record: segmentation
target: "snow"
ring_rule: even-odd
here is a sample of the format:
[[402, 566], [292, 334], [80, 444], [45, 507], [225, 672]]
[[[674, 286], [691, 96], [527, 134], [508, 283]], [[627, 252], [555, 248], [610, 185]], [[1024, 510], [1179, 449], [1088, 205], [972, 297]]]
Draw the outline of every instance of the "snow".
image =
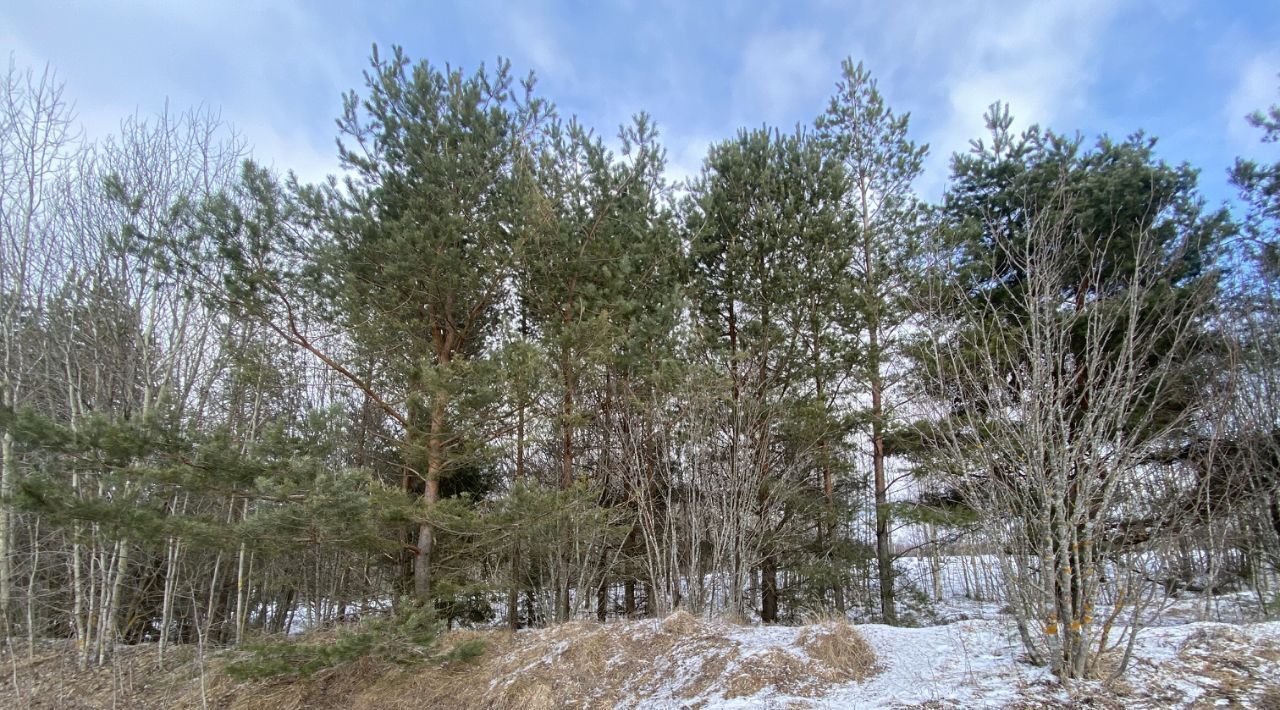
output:
[[[691, 707], [735, 709], [769, 707], [792, 708], [1013, 707], [1074, 706], [1104, 696], [1125, 707], [1257, 706], [1264, 692], [1271, 703], [1280, 693], [1280, 622], [1259, 622], [1263, 615], [1257, 594], [1249, 591], [1213, 596], [1189, 594], [1174, 595], [1146, 609], [1126, 673], [1109, 686], [1101, 679], [1074, 683], [1069, 689], [1058, 682], [1048, 668], [1027, 664], [1015, 625], [998, 598], [998, 565], [954, 558], [942, 560], [938, 583], [944, 596], [907, 609], [917, 620], [936, 624], [917, 628], [858, 623], [855, 627], [876, 652], [878, 672], [864, 681], [831, 685], [818, 697], [791, 696], [769, 686], [752, 696], [726, 699], [722, 688], [711, 688], [693, 701], [679, 696], [679, 689], [707, 658], [683, 658], [669, 674], [666, 684], [624, 706], [663, 708]], [[804, 627], [755, 625], [717, 628], [737, 648], [738, 662], [779, 651], [804, 655], [796, 642]], [[901, 559], [902, 580], [931, 600], [935, 588], [928, 560]], [[851, 612], [849, 620], [858, 621], [861, 613]]]
[[[1264, 622], [1259, 596], [1250, 590], [1214, 596], [1186, 593], [1158, 599], [1142, 611], [1143, 627], [1136, 638], [1127, 671], [1113, 682], [1090, 680], [1063, 687], [1047, 668], [1026, 663], [1016, 626], [999, 597], [998, 565], [992, 559], [942, 558], [936, 572], [927, 559], [899, 559], [901, 616], [920, 627], [894, 627], [868, 622], [867, 610], [852, 610], [846, 618], [876, 653], [876, 670], [860, 681], [822, 682], [825, 661], [808, 655], [801, 637], [815, 626], [740, 625], [716, 618], [692, 617], [622, 621], [601, 625], [590, 622], [521, 630], [511, 664], [487, 683], [495, 698], [519, 679], [567, 668], [578, 675], [590, 706], [617, 707], [732, 709], [756, 708], [1061, 707], [1084, 705], [1143, 708], [1231, 706], [1257, 707], [1280, 699], [1280, 622]], [[598, 685], [573, 668], [584, 645], [605, 653], [596, 669], [605, 677]], [[765, 666], [781, 677], [742, 697], [732, 681]], [[1120, 655], [1115, 652], [1101, 664], [1109, 676]], [[621, 692], [605, 702], [602, 687], [611, 684]], [[307, 609], [299, 608], [294, 623], [311, 622]], [[550, 681], [548, 693], [566, 690]]]
[[915, 629], [871, 625], [861, 626], [859, 630], [876, 651], [883, 668], [882, 672], [863, 684], [831, 693], [825, 702], [834, 707], [881, 707], [949, 701], [968, 707], [997, 707], [1016, 699], [1013, 689], [1038, 682], [1047, 684], [1051, 679], [1046, 670], [1017, 663], [1018, 643], [1009, 623], [1000, 621], [965, 621], [948, 625]]
[[[878, 673], [861, 683], [849, 683], [830, 687], [824, 697], [815, 698], [785, 695], [770, 691], [747, 697], [724, 699], [711, 692], [696, 699], [707, 703], [698, 707], [731, 709], [773, 707], [856, 708], [913, 706], [928, 703], [945, 703], [959, 707], [1000, 707], [1022, 698], [1018, 690], [1043, 685], [1045, 695], [1061, 695], [1048, 671], [1017, 662], [1019, 646], [1010, 622], [977, 620], [925, 628], [906, 628], [877, 625], [862, 625], [855, 627], [873, 647], [878, 659]], [[734, 642], [743, 659], [764, 655], [773, 650], [799, 652], [796, 643], [801, 627], [755, 626], [730, 629], [725, 635]], [[684, 677], [674, 673], [670, 682], [637, 706], [660, 708], [675, 708], [696, 705], [688, 700], [673, 700]]]
[[[877, 653], [879, 672], [865, 681], [833, 685], [820, 697], [791, 696], [769, 687], [753, 696], [724, 699], [723, 688], [712, 688], [694, 700], [679, 697], [679, 689], [704, 659], [685, 657], [660, 688], [646, 688], [646, 697], [634, 697], [625, 707], [668, 708], [694, 707], [733, 710], [768, 707], [824, 708], [985, 707], [1074, 705], [1076, 700], [1112, 693], [1099, 681], [1080, 682], [1071, 691], [1060, 685], [1046, 668], [1033, 666], [1020, 660], [1021, 649], [1011, 620], [973, 620], [917, 629], [864, 624], [856, 627]], [[1248, 707], [1258, 698], [1222, 683], [1223, 668], [1241, 662], [1217, 658], [1224, 648], [1249, 655], [1257, 644], [1273, 644], [1280, 649], [1280, 621], [1242, 625], [1201, 622], [1148, 629], [1139, 635], [1130, 669], [1124, 678], [1128, 685], [1126, 705], [1137, 707], [1188, 707], [1205, 703]], [[743, 660], [775, 651], [800, 652], [795, 643], [802, 628], [751, 626], [725, 630]], [[1240, 673], [1265, 683], [1280, 676], [1280, 654], [1269, 659], [1245, 656], [1255, 667]]]

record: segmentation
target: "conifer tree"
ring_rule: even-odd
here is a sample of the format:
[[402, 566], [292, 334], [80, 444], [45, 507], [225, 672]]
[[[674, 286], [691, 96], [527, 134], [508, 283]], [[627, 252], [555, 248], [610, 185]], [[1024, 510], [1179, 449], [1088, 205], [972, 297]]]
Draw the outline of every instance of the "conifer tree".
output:
[[[482, 69], [469, 76], [455, 69], [440, 71], [425, 62], [413, 65], [398, 47], [387, 61], [374, 54], [363, 100], [353, 92], [345, 99], [340, 156], [349, 173], [340, 190], [334, 181], [322, 189], [306, 188], [292, 200], [266, 175], [251, 169], [245, 175], [250, 212], [229, 205], [214, 230], [224, 235], [222, 251], [233, 270], [230, 296], [247, 312], [263, 319], [279, 336], [307, 350], [362, 391], [400, 429], [399, 448], [405, 487], [419, 492], [426, 508], [412, 548], [415, 595], [429, 599], [434, 536], [427, 518], [441, 495], [443, 481], [483, 463], [486, 443], [498, 432], [502, 413], [494, 390], [496, 373], [485, 359], [511, 272], [512, 226], [519, 206], [518, 147], [539, 127], [546, 106], [531, 97], [532, 79], [525, 82], [523, 96], [517, 96], [505, 61], [492, 74]], [[323, 342], [307, 331], [318, 321], [340, 326], [350, 346]], [[376, 362], [378, 367], [366, 372], [357, 362]]]
[[896, 623], [889, 490], [892, 482], [886, 464], [885, 438], [894, 426], [899, 395], [895, 386], [903, 374], [897, 365], [904, 351], [904, 329], [913, 315], [909, 300], [920, 243], [923, 206], [914, 194], [912, 185], [922, 172], [927, 146], [917, 146], [908, 136], [909, 115], [892, 112], [866, 68], [847, 59], [842, 65], [842, 77], [826, 112], [817, 121], [820, 140], [833, 159], [843, 163], [847, 179], [841, 201], [844, 235], [855, 254], [849, 262], [853, 309], [863, 346], [858, 356], [856, 369], [869, 401], [865, 411], [869, 434], [875, 511], [875, 534], [881, 615], [888, 624]]
[[[713, 147], [694, 191], [685, 224], [689, 230], [692, 307], [699, 336], [713, 366], [721, 369], [729, 385], [726, 442], [722, 456], [730, 482], [759, 481], [751, 496], [759, 500], [754, 520], [732, 522], [737, 537], [758, 541], [734, 550], [730, 578], [737, 581], [755, 560], [741, 558], [746, 552], [759, 555], [762, 620], [778, 621], [778, 574], [783, 526], [793, 518], [785, 493], [793, 482], [785, 479], [794, 464], [813, 459], [816, 440], [787, 440], [806, 386], [804, 376], [811, 360], [799, 335], [815, 293], [830, 283], [827, 269], [815, 267], [814, 247], [830, 238], [821, 210], [830, 208], [832, 177], [810, 137], [802, 133], [783, 135], [769, 128], [739, 134], [738, 138]], [[741, 588], [735, 588], [734, 604], [741, 604]], [[808, 255], [810, 261], [795, 258], [799, 254]]]
[[[613, 404], [613, 375], [639, 367], [637, 348], [666, 340], [667, 333], [636, 332], [654, 318], [669, 328], [674, 318], [669, 295], [658, 289], [651, 304], [638, 301], [643, 289], [670, 279], [670, 254], [675, 248], [673, 233], [661, 209], [663, 156], [652, 122], [643, 114], [620, 132], [625, 156], [619, 161], [600, 140], [575, 121], [550, 126], [537, 170], [538, 204], [520, 247], [520, 299], [555, 366], [560, 399], [556, 421], [558, 432], [558, 486], [565, 491], [582, 478], [583, 435], [590, 430], [600, 433], [595, 458], [596, 481], [603, 502], [616, 497], [608, 493], [611, 449], [605, 417]], [[568, 616], [568, 589], [557, 589], [557, 614], [562, 619]], [[598, 401], [587, 402], [593, 393]]]

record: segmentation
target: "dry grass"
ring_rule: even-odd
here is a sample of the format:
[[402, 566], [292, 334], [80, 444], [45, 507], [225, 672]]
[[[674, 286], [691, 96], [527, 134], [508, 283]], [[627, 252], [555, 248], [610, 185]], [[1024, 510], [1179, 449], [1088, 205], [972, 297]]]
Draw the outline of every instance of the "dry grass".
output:
[[754, 696], [768, 689], [799, 696], [812, 697], [820, 693], [820, 685], [818, 679], [811, 675], [802, 660], [797, 656], [777, 648], [773, 648], [761, 653], [746, 657], [738, 663], [733, 673], [724, 682], [724, 698], [729, 699]]
[[[729, 700], [749, 705], [811, 703], [841, 684], [865, 681], [878, 672], [878, 658], [856, 628], [836, 619], [797, 630], [770, 629], [766, 644], [757, 633], [678, 612], [665, 619], [601, 624], [582, 622], [525, 631], [454, 631], [442, 637], [443, 648], [483, 640], [486, 652], [471, 661], [404, 666], [369, 658], [301, 677], [239, 683], [222, 672], [226, 659], [215, 653], [200, 659], [192, 647], [175, 647], [160, 666], [153, 646], [122, 647], [108, 667], [77, 668], [73, 646], [65, 642], [44, 642], [30, 658], [23, 647], [14, 658], [0, 652], [0, 708], [72, 709], [103, 708], [229, 708], [237, 710], [278, 709], [405, 710], [434, 707], [455, 710], [551, 710], [561, 708], [642, 707], [659, 704], [697, 708]], [[1202, 628], [1179, 645], [1174, 656], [1157, 664], [1138, 658], [1120, 682], [1110, 685], [1088, 681], [1060, 700], [1047, 700], [1052, 689], [1033, 685], [1018, 691], [1011, 707], [1067, 707], [1073, 704], [1112, 708], [1179, 705], [1280, 708], [1280, 688], [1274, 679], [1280, 640], [1240, 627], [1217, 626]], [[1185, 699], [1186, 682], [1204, 689], [1194, 702]], [[1119, 657], [1117, 652], [1099, 659], [1100, 669], [1110, 670]]]
[[877, 660], [874, 651], [857, 630], [843, 620], [835, 623], [803, 630], [797, 640], [797, 645], [835, 677], [831, 679], [838, 682], [863, 681], [875, 673]]
[[1257, 706], [1259, 710], [1280, 710], [1280, 685], [1274, 684], [1267, 684], [1259, 695]]
[[704, 631], [704, 625], [696, 617], [684, 610], [677, 610], [661, 622], [660, 626], [662, 633], [678, 636], [689, 636], [696, 635]]
[[1177, 664], [1183, 674], [1193, 676], [1196, 683], [1205, 689], [1205, 693], [1191, 707], [1214, 707], [1220, 705], [1239, 707], [1262, 707], [1275, 706], [1280, 694], [1276, 689], [1271, 665], [1280, 657], [1280, 645], [1274, 639], [1263, 637], [1254, 638], [1239, 627], [1217, 626], [1199, 630], [1186, 638], [1177, 651]]
[[766, 691], [802, 697], [820, 697], [834, 684], [865, 680], [877, 671], [875, 653], [853, 626], [841, 621], [805, 629], [796, 639], [794, 649], [774, 648], [741, 659], [721, 684], [725, 689], [725, 699], [753, 696]]
[[74, 643], [66, 641], [46, 641], [31, 651], [21, 647], [14, 656], [0, 654], [4, 673], [0, 674], [0, 707], [69, 710], [118, 707], [140, 708], [200, 707], [202, 695], [211, 707], [232, 707], [243, 686], [221, 672], [222, 664], [210, 656], [201, 660], [192, 646], [171, 649], [162, 665], [158, 660], [154, 646], [120, 647], [107, 665], [79, 667]]
[[852, 626], [836, 623], [803, 632], [795, 645], [748, 653], [733, 637], [733, 629], [719, 622], [708, 623], [682, 611], [661, 620], [606, 624], [578, 622], [512, 634], [506, 631], [455, 631], [441, 638], [445, 647], [482, 639], [486, 649], [480, 657], [443, 666], [400, 666], [368, 658], [317, 672], [310, 676], [238, 683], [221, 672], [224, 660], [207, 658], [202, 692], [199, 668], [189, 649], [178, 649], [162, 669], [154, 664], [154, 647], [122, 648], [112, 668], [79, 670], [66, 643], [42, 649], [34, 661], [22, 659], [12, 661], [23, 683], [16, 694], [9, 681], [0, 683], [0, 707], [69, 708], [200, 708], [205, 700], [210, 708], [301, 710], [305, 708], [339, 708], [346, 710], [445, 708], [460, 710], [551, 710], [555, 708], [637, 707], [656, 696], [693, 708], [719, 699], [751, 697], [761, 693], [819, 698], [832, 683], [863, 679], [874, 671], [874, 654]]

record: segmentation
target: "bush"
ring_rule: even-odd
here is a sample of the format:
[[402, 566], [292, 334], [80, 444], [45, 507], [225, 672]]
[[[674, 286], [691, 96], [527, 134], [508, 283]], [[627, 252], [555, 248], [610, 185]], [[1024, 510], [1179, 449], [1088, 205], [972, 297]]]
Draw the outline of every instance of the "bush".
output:
[[228, 664], [226, 670], [229, 675], [240, 680], [296, 675], [307, 676], [324, 669], [339, 666], [366, 657], [394, 663], [407, 664], [430, 662], [441, 663], [473, 659], [484, 652], [484, 641], [478, 638], [467, 639], [442, 652], [436, 647], [443, 624], [429, 607], [407, 601], [402, 604], [402, 611], [396, 615], [363, 620], [352, 629], [340, 629], [331, 642], [271, 641], [243, 646], [244, 655]]

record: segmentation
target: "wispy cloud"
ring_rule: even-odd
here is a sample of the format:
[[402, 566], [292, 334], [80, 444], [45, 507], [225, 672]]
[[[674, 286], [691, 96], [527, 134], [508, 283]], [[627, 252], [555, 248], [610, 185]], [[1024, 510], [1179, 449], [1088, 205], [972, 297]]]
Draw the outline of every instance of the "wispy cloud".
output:
[[574, 64], [556, 36], [553, 26], [546, 13], [531, 5], [525, 5], [498, 12], [503, 29], [502, 36], [506, 39], [512, 53], [530, 64], [539, 75], [554, 76], [558, 83], [571, 84], [578, 81]]
[[758, 125], [762, 122], [783, 123], [799, 114], [816, 113], [830, 83], [830, 63], [824, 52], [824, 37], [817, 29], [764, 32], [750, 37], [742, 49], [740, 63], [733, 81], [733, 115], [747, 125]]
[[1255, 149], [1261, 136], [1259, 130], [1248, 124], [1245, 117], [1255, 111], [1262, 110], [1280, 102], [1280, 53], [1269, 52], [1257, 55], [1246, 61], [1222, 111], [1227, 133], [1236, 149]]

